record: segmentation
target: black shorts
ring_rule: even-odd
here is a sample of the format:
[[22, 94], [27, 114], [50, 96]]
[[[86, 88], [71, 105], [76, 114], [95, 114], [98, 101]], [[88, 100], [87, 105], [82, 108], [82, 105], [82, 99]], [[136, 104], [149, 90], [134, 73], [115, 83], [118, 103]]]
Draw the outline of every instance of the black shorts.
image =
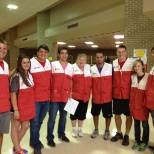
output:
[[100, 104], [96, 104], [92, 103], [91, 115], [92, 114], [94, 116], [99, 116], [100, 114], [101, 109], [102, 111], [104, 119], [105, 118], [111, 118], [112, 116], [112, 102], [107, 102], [109, 103]]
[[117, 115], [125, 114], [123, 115], [127, 116], [130, 116], [129, 105], [129, 99], [115, 99], [114, 97], [113, 102], [113, 113]]
[[82, 100], [76, 100], [80, 103], [79, 104], [76, 110], [74, 115], [70, 114], [70, 119], [73, 120], [78, 120], [76, 119], [81, 120], [87, 119], [86, 118], [87, 109], [88, 105], [88, 102], [83, 103], [85, 102]]

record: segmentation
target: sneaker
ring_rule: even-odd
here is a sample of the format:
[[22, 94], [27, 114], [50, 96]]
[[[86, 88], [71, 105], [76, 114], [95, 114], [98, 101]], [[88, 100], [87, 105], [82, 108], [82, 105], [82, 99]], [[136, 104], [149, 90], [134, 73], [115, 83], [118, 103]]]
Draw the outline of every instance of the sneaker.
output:
[[79, 137], [83, 137], [83, 134], [82, 129], [79, 129], [78, 131], [78, 135]]
[[75, 138], [77, 137], [77, 133], [76, 129], [72, 129], [72, 137], [76, 137]]
[[66, 142], [70, 142], [70, 140], [65, 136], [63, 137], [59, 137], [62, 141]]
[[34, 154], [42, 154], [41, 149], [39, 148], [34, 148]]
[[108, 140], [110, 136], [110, 131], [109, 130], [105, 130], [104, 136], [104, 140]]
[[123, 137], [122, 133], [118, 133], [118, 131], [115, 136], [110, 139], [112, 140], [110, 141], [115, 142], [119, 140], [124, 138]]
[[136, 150], [134, 149], [136, 149], [141, 145], [136, 141], [135, 141], [132, 147], [132, 149]]
[[95, 129], [92, 134], [91, 137], [92, 138], [96, 138], [99, 133], [99, 130], [97, 129]]
[[[25, 153], [23, 154], [28, 154], [28, 150], [22, 148], [22, 146], [20, 146], [21, 150]], [[13, 149], [12, 150], [13, 154], [15, 154], [16, 150], [14, 146], [13, 145]]]
[[143, 143], [141, 144], [140, 145], [138, 151], [144, 151], [147, 147], [148, 146], [144, 143]]
[[51, 147], [55, 147], [56, 145], [54, 141], [53, 140], [49, 140], [48, 143], [49, 146]]
[[25, 154], [21, 149], [20, 151], [17, 151], [13, 154]]
[[153, 151], [154, 151], [154, 146], [148, 146], [149, 149]]
[[[45, 147], [44, 146], [41, 142], [41, 149]], [[35, 147], [31, 144], [29, 144], [31, 148], [33, 148]]]
[[126, 146], [129, 145], [129, 136], [128, 135], [124, 135], [123, 142], [122, 140], [122, 145]]

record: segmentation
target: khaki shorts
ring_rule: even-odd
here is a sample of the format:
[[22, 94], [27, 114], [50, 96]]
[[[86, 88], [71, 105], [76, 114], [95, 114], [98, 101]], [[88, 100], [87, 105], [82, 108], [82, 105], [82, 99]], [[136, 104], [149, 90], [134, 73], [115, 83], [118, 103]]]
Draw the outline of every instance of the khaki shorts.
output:
[[6, 112], [4, 112], [0, 113], [0, 133], [5, 134], [9, 133], [10, 121], [10, 111]]

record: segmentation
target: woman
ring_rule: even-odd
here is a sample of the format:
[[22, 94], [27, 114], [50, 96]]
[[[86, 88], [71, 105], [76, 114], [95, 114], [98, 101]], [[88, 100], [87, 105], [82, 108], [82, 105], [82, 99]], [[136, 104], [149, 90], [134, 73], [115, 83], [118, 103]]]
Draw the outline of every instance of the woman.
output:
[[33, 91], [33, 87], [34, 85], [32, 77], [29, 71], [30, 69], [30, 58], [24, 54], [22, 54], [18, 56], [17, 67], [15, 71], [12, 75], [11, 77], [12, 79], [10, 87], [11, 98], [11, 102], [13, 109], [13, 113], [11, 133], [11, 138], [14, 146], [13, 149], [13, 153], [16, 154], [24, 154], [29, 152], [20, 146], [20, 143], [27, 130], [29, 127], [29, 120], [35, 117], [34, 95]]
[[[74, 115], [70, 115], [70, 117], [73, 129], [72, 130], [72, 135], [73, 137], [77, 137], [77, 134], [80, 138], [81, 137], [83, 136], [82, 127], [84, 119], [86, 119], [86, 115], [87, 111], [88, 103], [90, 97], [90, 93], [92, 84], [92, 80], [90, 72], [90, 65], [86, 64], [87, 58], [88, 57], [84, 54], [79, 54], [77, 58], [77, 60], [75, 64], [73, 64], [73, 70], [74, 68], [73, 77], [72, 90], [71, 97], [79, 102], [79, 104], [76, 110]], [[78, 120], [78, 129], [77, 131], [76, 124]]]
[[[142, 60], [136, 60], [134, 63], [133, 69], [134, 73], [131, 77], [132, 82], [131, 86], [130, 99], [130, 112], [134, 119], [134, 124], [135, 138], [135, 142], [133, 146], [132, 145], [132, 149], [137, 149], [138, 147], [138, 151], [144, 151], [146, 148], [148, 144], [149, 138], [149, 123], [148, 125], [149, 110], [146, 108], [145, 103], [145, 90], [148, 78], [148, 74], [146, 73], [145, 72], [145, 68]], [[141, 140], [140, 136], [141, 136], [140, 121], [142, 124], [143, 129], [142, 140]]]

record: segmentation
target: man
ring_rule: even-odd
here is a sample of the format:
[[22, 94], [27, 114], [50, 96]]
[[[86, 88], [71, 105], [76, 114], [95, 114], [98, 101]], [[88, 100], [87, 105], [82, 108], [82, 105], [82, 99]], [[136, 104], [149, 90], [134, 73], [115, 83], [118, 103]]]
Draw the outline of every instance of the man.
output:
[[[132, 117], [130, 116], [129, 105], [129, 100], [131, 84], [132, 66], [133, 68], [134, 59], [128, 58], [127, 55], [126, 48], [124, 45], [120, 45], [117, 49], [117, 55], [118, 59], [114, 60], [113, 63], [114, 74], [113, 77], [113, 112], [115, 115], [115, 121], [117, 129], [117, 132], [115, 136], [111, 138], [111, 141], [114, 142], [118, 141], [119, 139], [123, 139], [122, 145], [126, 145], [125, 146], [129, 145], [129, 135], [128, 137], [131, 127], [132, 121]], [[121, 127], [122, 123], [121, 114], [124, 114], [126, 117], [126, 129], [125, 133], [124, 138], [123, 137], [123, 135], [121, 131]]]
[[34, 149], [34, 154], [41, 154], [41, 148], [43, 148], [43, 145], [39, 139], [40, 135], [39, 131], [40, 131], [41, 126], [48, 110], [49, 106], [50, 88], [51, 69], [50, 63], [48, 59], [47, 59], [49, 52], [49, 50], [47, 46], [45, 45], [40, 45], [37, 50], [37, 57], [33, 57], [31, 60], [31, 71], [34, 82], [34, 93], [35, 101], [36, 113], [36, 117], [30, 121], [30, 144]]
[[102, 110], [103, 116], [105, 119], [106, 126], [105, 130], [104, 137], [105, 140], [109, 139], [110, 134], [109, 129], [110, 124], [112, 115], [112, 65], [104, 62], [104, 56], [102, 52], [97, 52], [96, 55], [96, 65], [95, 65], [91, 67], [92, 83], [92, 107], [91, 112], [93, 116], [93, 118], [95, 129], [92, 134], [91, 137], [94, 138], [99, 134], [98, 126], [98, 122], [101, 109]]
[[3, 60], [7, 53], [7, 42], [2, 39], [0, 39], [0, 154], [1, 154], [3, 138], [3, 134], [9, 133], [10, 117], [10, 111], [9, 90], [9, 73], [8, 64]]
[[57, 114], [58, 109], [59, 111], [60, 116], [59, 118], [58, 129], [57, 134], [58, 132], [58, 138], [65, 142], [69, 142], [69, 139], [66, 137], [65, 132], [66, 119], [67, 113], [64, 109], [65, 105], [66, 104], [71, 93], [71, 86], [72, 78], [73, 68], [71, 64], [67, 62], [68, 55], [68, 51], [66, 48], [62, 48], [58, 50], [59, 61], [51, 62], [51, 68], [52, 72], [51, 79], [51, 91], [50, 100], [49, 115], [48, 124], [47, 135], [48, 145], [52, 147], [55, 147], [56, 145], [54, 141], [54, 136], [53, 134], [56, 116]]

